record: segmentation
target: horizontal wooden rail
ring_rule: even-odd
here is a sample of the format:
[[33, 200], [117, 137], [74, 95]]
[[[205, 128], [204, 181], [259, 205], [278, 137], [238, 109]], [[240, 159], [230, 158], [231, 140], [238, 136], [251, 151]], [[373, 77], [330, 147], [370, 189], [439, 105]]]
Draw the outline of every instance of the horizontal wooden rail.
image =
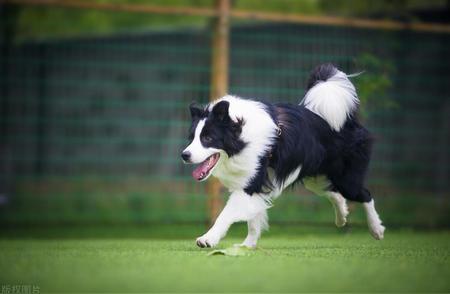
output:
[[[387, 20], [377, 20], [339, 17], [325, 16], [313, 16], [301, 14], [291, 14], [237, 10], [230, 10], [230, 16], [235, 19], [264, 21], [277, 22], [300, 23], [304, 24], [337, 26], [372, 29], [395, 30], [405, 30], [429, 32], [442, 33], [450, 33], [450, 25], [432, 23], [414, 22], [403, 22]], [[83, 1], [77, 0], [0, 0], [0, 3], [7, 3], [23, 5], [49, 6], [70, 8], [91, 9], [122, 12], [144, 13], [174, 15], [202, 16], [203, 17], [216, 17], [220, 14], [214, 8], [184, 7], [174, 7], [157, 5], [112, 3]]]
[[242, 19], [251, 19], [265, 21], [284, 22], [297, 23], [322, 25], [341, 26], [373, 29], [396, 30], [403, 30], [424, 31], [433, 32], [450, 33], [450, 26], [432, 23], [412, 22], [410, 23], [386, 20], [376, 20], [366, 19], [350, 18], [326, 16], [314, 16], [299, 14], [287, 14], [267, 12], [249, 12], [247, 11], [231, 10], [231, 17]]
[[112, 11], [122, 12], [143, 13], [175, 15], [201, 16], [208, 17], [213, 17], [218, 16], [218, 12], [212, 8], [184, 7], [178, 7], [155, 5], [139, 4], [117, 3], [96, 2], [83, 0], [84, 1], [74, 0], [0, 0], [0, 3], [6, 3], [24, 5], [46, 6], [63, 7], [69, 8], [90, 9]]

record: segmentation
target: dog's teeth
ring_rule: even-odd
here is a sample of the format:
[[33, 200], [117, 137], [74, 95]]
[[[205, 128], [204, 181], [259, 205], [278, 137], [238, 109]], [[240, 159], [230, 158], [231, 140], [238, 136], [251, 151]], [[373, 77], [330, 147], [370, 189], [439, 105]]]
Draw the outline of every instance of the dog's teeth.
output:
[[209, 168], [210, 167], [213, 160], [213, 159], [214, 158], [210, 157], [207, 163], [207, 167]]

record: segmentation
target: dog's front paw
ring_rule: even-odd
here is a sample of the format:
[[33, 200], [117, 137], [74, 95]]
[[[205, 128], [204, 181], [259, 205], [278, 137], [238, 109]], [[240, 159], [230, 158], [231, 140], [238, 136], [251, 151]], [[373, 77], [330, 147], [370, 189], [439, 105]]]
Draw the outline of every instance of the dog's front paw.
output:
[[202, 248], [209, 247], [214, 247], [219, 243], [220, 239], [219, 237], [218, 237], [208, 233], [196, 239], [196, 245]]
[[249, 243], [244, 241], [243, 243], [237, 244], [233, 244], [234, 247], [244, 247], [248, 249], [256, 249], [257, 247], [256, 242], [254, 243]]
[[255, 236], [249, 235], [251, 236], [247, 236], [247, 238], [240, 244], [234, 244], [234, 246], [243, 247], [245, 247], [249, 249], [254, 249], [258, 246], [257, 245], [258, 238], [253, 237]]

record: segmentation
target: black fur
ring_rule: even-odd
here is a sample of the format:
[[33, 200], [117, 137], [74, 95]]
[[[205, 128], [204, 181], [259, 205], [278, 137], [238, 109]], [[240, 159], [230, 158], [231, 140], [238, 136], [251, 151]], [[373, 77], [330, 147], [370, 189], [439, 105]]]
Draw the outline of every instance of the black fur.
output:
[[189, 138], [191, 142], [194, 137], [196, 128], [200, 120], [207, 117], [207, 119], [200, 135], [200, 139], [203, 146], [220, 149], [225, 151], [229, 157], [231, 157], [239, 153], [246, 145], [239, 137], [241, 133], [244, 122], [241, 118], [236, 123], [228, 116], [229, 102], [225, 101], [221, 101], [214, 106], [211, 112], [205, 109], [198, 108], [192, 104], [190, 108], [192, 119], [192, 123]]
[[195, 102], [192, 102], [189, 107], [191, 116], [192, 122], [191, 126], [189, 130], [189, 141], [191, 141], [194, 139], [195, 131], [199, 121], [202, 119], [207, 117], [209, 112], [208, 111], [197, 106]]
[[318, 66], [312, 71], [308, 80], [307, 85], [306, 91], [307, 91], [316, 85], [318, 82], [327, 80], [333, 76], [337, 73], [337, 69], [333, 64], [329, 63], [325, 63]]
[[[301, 182], [303, 178], [321, 175], [325, 175], [331, 183], [330, 190], [340, 192], [346, 199], [361, 202], [368, 202], [372, 199], [370, 193], [364, 186], [364, 182], [370, 158], [373, 141], [370, 134], [358, 121], [356, 117], [349, 117], [339, 133], [332, 129], [326, 121], [303, 106], [283, 103], [272, 104], [264, 103], [265, 109], [281, 130], [281, 134], [273, 140], [271, 150], [260, 156], [258, 168], [255, 175], [243, 191], [250, 195], [257, 193], [268, 193], [274, 188], [268, 177], [268, 169], [273, 168], [275, 175], [276, 184], [281, 185], [301, 165], [301, 170], [295, 182]], [[229, 102], [221, 101], [214, 106], [211, 112], [197, 108], [191, 105], [191, 113], [193, 121], [191, 129], [191, 140], [198, 122], [203, 118], [208, 118], [200, 136], [204, 147], [213, 147], [224, 150], [230, 157], [240, 152], [247, 145], [239, 137], [245, 122], [241, 120], [234, 122], [228, 115]], [[316, 68], [312, 73], [307, 86], [308, 90], [321, 81], [325, 81], [336, 74], [337, 70], [332, 64], [325, 64]]]
[[[270, 167], [274, 169], [277, 183], [282, 184], [292, 172], [301, 166], [301, 170], [296, 182], [300, 181], [306, 177], [326, 175], [332, 184], [329, 190], [338, 191], [346, 198], [353, 201], [366, 202], [371, 200], [370, 193], [364, 187], [364, 180], [370, 159], [372, 140], [368, 131], [354, 118], [349, 118], [343, 127], [339, 132], [334, 131], [322, 118], [300, 105], [294, 105], [282, 103], [276, 104], [266, 104], [275, 120], [281, 129], [281, 136], [273, 143], [271, 157], [261, 158], [261, 167]], [[258, 172], [256, 176], [248, 186], [246, 192], [250, 193], [267, 193], [267, 187], [266, 182], [267, 172]]]
[[259, 166], [255, 175], [250, 181], [244, 189], [244, 190], [248, 195], [252, 195], [255, 193], [269, 193], [274, 188], [272, 184], [269, 179], [268, 170], [269, 165], [272, 154], [268, 151], [267, 153], [259, 157]]
[[[277, 184], [281, 186], [291, 173], [301, 166], [300, 174], [294, 183], [311, 176], [326, 175], [331, 183], [330, 190], [339, 192], [347, 199], [360, 202], [368, 202], [372, 199], [370, 193], [364, 186], [364, 182], [370, 158], [373, 141], [370, 134], [358, 121], [355, 117], [350, 117], [339, 132], [332, 129], [326, 121], [303, 106], [283, 103], [272, 104], [264, 103], [268, 113], [281, 130], [281, 134], [273, 143], [272, 150], [265, 155], [260, 157], [260, 166], [255, 176], [245, 189], [248, 194], [269, 192], [272, 188], [267, 173], [268, 166], [274, 170]], [[313, 70], [307, 84], [307, 91], [321, 81], [326, 81], [337, 73], [337, 68], [330, 63], [320, 65]]]
[[[272, 151], [270, 150], [264, 154], [259, 157], [259, 165], [256, 172], [254, 177], [250, 181], [244, 189], [247, 194], [251, 195], [254, 193], [269, 193], [274, 187], [269, 177], [268, 172], [269, 165], [272, 155]], [[259, 102], [265, 105], [265, 109], [267, 113], [269, 113], [273, 121], [277, 124], [277, 119], [276, 115], [273, 111], [272, 103], [264, 102]]]

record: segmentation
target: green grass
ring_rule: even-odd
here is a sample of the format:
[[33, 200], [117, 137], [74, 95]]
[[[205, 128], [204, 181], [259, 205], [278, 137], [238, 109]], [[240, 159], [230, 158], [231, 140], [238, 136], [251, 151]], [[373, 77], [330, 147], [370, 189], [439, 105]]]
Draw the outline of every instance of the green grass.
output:
[[[195, 247], [193, 238], [202, 233], [203, 228], [196, 226], [168, 226], [161, 229], [153, 227], [146, 232], [143, 226], [134, 231], [130, 228], [116, 229], [109, 235], [107, 230], [89, 230], [84, 234], [76, 230], [2, 230], [0, 242], [0, 285], [38, 285], [42, 292], [250, 292], [410, 292], [450, 292], [450, 232], [387, 231], [385, 240], [378, 242], [373, 240], [366, 230], [356, 229], [345, 232], [321, 228], [275, 227], [262, 238], [259, 249], [244, 257], [207, 256], [208, 250]], [[221, 244], [222, 248], [241, 241], [244, 236], [244, 226], [237, 226]]]

